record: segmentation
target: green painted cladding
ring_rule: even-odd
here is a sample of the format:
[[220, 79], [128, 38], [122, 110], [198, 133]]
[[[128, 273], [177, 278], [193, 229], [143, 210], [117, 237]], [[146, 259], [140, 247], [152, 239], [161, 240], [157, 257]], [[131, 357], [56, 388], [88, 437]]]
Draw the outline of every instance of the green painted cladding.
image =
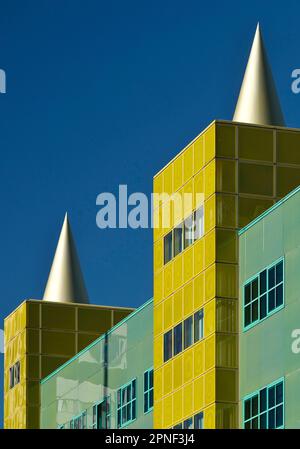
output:
[[[240, 262], [240, 380], [240, 425], [242, 426], [243, 412], [242, 401], [246, 396], [283, 377], [285, 382], [284, 403], [285, 428], [300, 428], [300, 354], [292, 352], [292, 332], [296, 329], [300, 329], [300, 190], [298, 189], [289, 195], [287, 199], [279, 203], [261, 217], [241, 231], [239, 240]], [[247, 330], [243, 329], [243, 286], [247, 280], [280, 258], [284, 258], [284, 306], [279, 310]]]
[[97, 340], [41, 382], [41, 428], [57, 428], [63, 425], [69, 426], [71, 420], [87, 410], [87, 428], [92, 428], [93, 420], [93, 405], [100, 402], [106, 397], [110, 397], [111, 408], [110, 417], [110, 428], [117, 428], [117, 390], [135, 378], [136, 382], [136, 419], [124, 428], [153, 428], [152, 410], [144, 414], [144, 372], [153, 367], [153, 301], [150, 300]]

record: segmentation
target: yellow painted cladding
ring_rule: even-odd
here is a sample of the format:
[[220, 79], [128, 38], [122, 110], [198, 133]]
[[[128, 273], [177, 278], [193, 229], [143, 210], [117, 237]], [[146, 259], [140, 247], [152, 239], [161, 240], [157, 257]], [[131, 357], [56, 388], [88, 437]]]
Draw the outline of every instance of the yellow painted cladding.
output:
[[[39, 428], [40, 400], [40, 380], [49, 374], [98, 337], [128, 315], [133, 309], [96, 306], [81, 304], [67, 304], [33, 300], [24, 302], [11, 314], [4, 321], [5, 347], [4, 370], [4, 427], [13, 429], [34, 428]], [[10, 389], [10, 369], [18, 360], [20, 364], [20, 382]]]
[[[238, 364], [237, 308], [238, 292], [238, 263], [237, 230], [247, 224], [300, 183], [300, 130], [242, 124], [216, 120], [154, 177], [154, 193], [161, 196], [154, 204], [154, 215], [158, 226], [154, 231], [154, 379], [155, 387], [154, 410], [154, 428], [170, 428], [203, 410], [205, 428], [238, 428], [237, 408]], [[204, 206], [204, 235], [164, 265], [164, 236], [198, 207], [201, 202]], [[163, 356], [163, 335], [202, 307], [204, 311], [204, 338], [164, 363]], [[179, 213], [174, 211], [178, 196], [188, 192], [192, 194], [192, 202], [183, 205]], [[167, 225], [163, 218], [165, 210], [172, 214]]]

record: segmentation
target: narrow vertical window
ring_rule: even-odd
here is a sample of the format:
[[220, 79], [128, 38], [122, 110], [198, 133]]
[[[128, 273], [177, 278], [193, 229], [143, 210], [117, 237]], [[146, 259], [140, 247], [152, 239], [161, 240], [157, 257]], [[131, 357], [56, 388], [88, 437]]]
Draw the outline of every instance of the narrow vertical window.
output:
[[171, 330], [164, 334], [164, 360], [165, 362], [171, 358], [172, 356], [172, 330]]
[[117, 427], [119, 428], [123, 427], [136, 419], [136, 379], [133, 379], [130, 383], [117, 390]]
[[194, 429], [202, 429], [204, 428], [203, 423], [203, 412], [199, 412], [201, 413], [196, 414], [194, 418]]
[[151, 370], [147, 370], [144, 374], [144, 413], [148, 413], [153, 407], [153, 369], [149, 369]]
[[198, 239], [200, 239], [204, 234], [204, 210], [203, 205], [196, 210], [194, 214], [195, 228], [195, 240]]
[[180, 253], [182, 252], [182, 239], [183, 229], [182, 224], [181, 224], [174, 228], [174, 257]]
[[184, 320], [184, 349], [192, 345], [193, 341], [193, 318], [192, 316]]
[[175, 356], [182, 351], [182, 323], [179, 323], [178, 325], [174, 327], [173, 337], [174, 341], [174, 356]]
[[164, 238], [164, 262], [165, 264], [169, 262], [172, 258], [172, 239], [172, 232], [171, 230]]
[[202, 308], [201, 310], [195, 313], [194, 316], [194, 342], [196, 342], [202, 339], [204, 335], [204, 313]]

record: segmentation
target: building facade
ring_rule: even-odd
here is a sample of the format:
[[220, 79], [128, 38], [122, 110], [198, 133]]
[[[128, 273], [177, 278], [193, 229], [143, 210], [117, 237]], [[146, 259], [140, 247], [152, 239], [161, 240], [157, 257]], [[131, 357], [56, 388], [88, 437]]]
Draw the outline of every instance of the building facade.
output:
[[41, 428], [47, 428], [153, 428], [153, 300], [151, 299], [97, 339], [90, 345], [47, 377], [41, 381]]
[[300, 334], [300, 302], [299, 298], [300, 280], [298, 269], [300, 258], [300, 188], [299, 187], [240, 232], [240, 384], [240, 427], [245, 428], [300, 428], [300, 374], [299, 370], [300, 362], [299, 338]]

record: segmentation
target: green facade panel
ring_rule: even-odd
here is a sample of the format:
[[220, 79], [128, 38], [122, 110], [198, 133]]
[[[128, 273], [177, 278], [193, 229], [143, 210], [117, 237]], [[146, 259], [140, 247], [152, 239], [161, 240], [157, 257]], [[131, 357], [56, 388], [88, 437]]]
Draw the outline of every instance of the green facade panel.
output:
[[102, 402], [105, 398], [109, 398], [110, 406], [108, 416], [108, 420], [110, 428], [117, 428], [117, 393], [118, 389], [136, 379], [136, 401], [134, 405], [137, 417], [121, 427], [127, 428], [153, 428], [152, 409], [145, 414], [144, 409], [144, 373], [153, 367], [153, 301], [150, 300], [105, 334], [100, 337], [94, 342], [49, 376], [41, 381], [41, 428], [69, 428], [75, 418], [86, 412], [85, 424], [87, 428], [92, 428], [94, 422], [93, 411], [95, 405]]
[[[300, 238], [300, 188], [290, 194], [245, 228], [241, 230], [239, 239], [240, 267], [239, 279], [240, 289], [240, 344], [239, 353], [240, 365], [239, 394], [240, 426], [244, 427], [243, 419], [244, 413], [243, 400], [248, 396], [281, 378], [284, 378], [284, 428], [300, 428], [300, 352], [297, 354], [297, 329], [300, 329]], [[283, 306], [247, 329], [244, 326], [244, 304], [245, 286], [252, 277], [282, 258], [284, 262], [283, 282], [284, 286], [284, 302]]]

